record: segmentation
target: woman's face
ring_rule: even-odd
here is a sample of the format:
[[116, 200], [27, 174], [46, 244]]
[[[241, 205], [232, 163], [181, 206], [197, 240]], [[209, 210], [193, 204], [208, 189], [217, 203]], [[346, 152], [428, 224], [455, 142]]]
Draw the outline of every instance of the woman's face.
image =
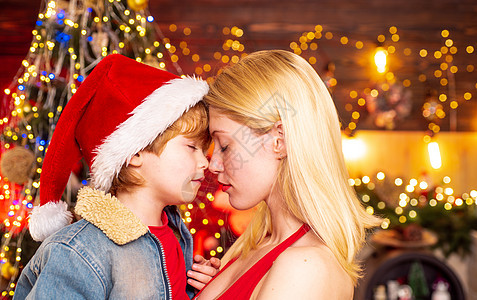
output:
[[209, 168], [211, 172], [218, 175], [218, 180], [223, 186], [222, 190], [228, 194], [230, 203], [235, 208], [241, 210], [252, 208], [261, 201], [267, 199], [270, 193], [277, 174], [279, 163], [277, 155], [273, 150], [274, 138], [272, 132], [259, 136], [253, 133], [249, 127], [241, 124], [227, 117], [214, 108], [211, 108], [209, 129], [214, 142], [214, 149]]

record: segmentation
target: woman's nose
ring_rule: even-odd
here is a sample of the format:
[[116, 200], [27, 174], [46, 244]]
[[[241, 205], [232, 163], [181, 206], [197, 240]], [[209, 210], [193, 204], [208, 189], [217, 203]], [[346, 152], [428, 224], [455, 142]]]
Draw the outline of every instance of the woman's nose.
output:
[[212, 173], [217, 174], [224, 171], [222, 158], [221, 160], [216, 153], [213, 153], [209, 165], [209, 169]]

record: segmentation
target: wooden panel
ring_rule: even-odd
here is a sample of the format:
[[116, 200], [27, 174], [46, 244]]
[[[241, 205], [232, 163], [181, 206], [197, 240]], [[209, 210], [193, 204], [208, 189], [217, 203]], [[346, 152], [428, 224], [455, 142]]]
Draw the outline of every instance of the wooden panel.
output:
[[[423, 0], [411, 1], [352, 1], [346, 0], [300, 1], [169, 1], [151, 1], [150, 9], [166, 36], [170, 37], [175, 45], [184, 39], [193, 51], [201, 54], [202, 63], [223, 66], [211, 57], [215, 51], [223, 52], [221, 48], [223, 41], [227, 39], [221, 32], [223, 27], [238, 26], [244, 30], [244, 36], [239, 39], [245, 46], [246, 51], [251, 52], [264, 49], [289, 49], [290, 42], [297, 41], [303, 31], [313, 31], [316, 24], [322, 24], [325, 31], [330, 31], [339, 36], [346, 36], [353, 42], [359, 40], [370, 46], [359, 50], [349, 45], [344, 46], [336, 38], [330, 41], [323, 39], [317, 41], [319, 51], [302, 56], [317, 55], [318, 60], [331, 61], [336, 65], [335, 75], [339, 84], [333, 95], [341, 116], [345, 122], [350, 121], [350, 113], [344, 109], [345, 103], [354, 103], [348, 96], [350, 90], [360, 91], [370, 86], [370, 74], [374, 67], [369, 59], [377, 43], [376, 37], [380, 34], [388, 36], [385, 45], [394, 45], [397, 51], [390, 59], [390, 68], [400, 80], [407, 79], [411, 80], [413, 108], [412, 115], [396, 127], [401, 130], [425, 130], [428, 124], [421, 114], [421, 108], [430, 87], [440, 93], [449, 93], [448, 88], [440, 86], [439, 81], [433, 75], [434, 71], [439, 68], [441, 61], [431, 58], [422, 59], [418, 54], [420, 49], [427, 49], [431, 55], [442, 47], [445, 40], [440, 34], [442, 29], [448, 29], [455, 44], [459, 50], [453, 61], [459, 68], [456, 78], [456, 91], [457, 99], [461, 105], [457, 113], [457, 130], [477, 130], [477, 121], [473, 120], [477, 113], [476, 100], [466, 101], [462, 99], [464, 92], [476, 93], [477, 76], [475, 72], [468, 72], [464, 70], [468, 64], [477, 66], [477, 55], [464, 53], [466, 46], [473, 45], [477, 49], [477, 3], [473, 1], [455, 1], [449, 0], [427, 1]], [[388, 30], [390, 26], [397, 26], [401, 41], [394, 43], [389, 41], [390, 35]], [[186, 72], [193, 73], [196, 65], [186, 58], [178, 61]], [[357, 127], [363, 129], [376, 129], [370, 120], [364, 120]], [[186, 38], [180, 30], [186, 27], [192, 28], [192, 34]], [[443, 130], [450, 130], [448, 117], [440, 125]], [[424, 83], [419, 82], [418, 77], [422, 72], [429, 80]], [[179, 29], [175, 32], [169, 32], [169, 24], [176, 24]], [[407, 48], [411, 48], [411, 55], [406, 55], [402, 52]], [[367, 114], [365, 110], [360, 110], [365, 119]], [[322, 68], [316, 68], [319, 73], [323, 74]]]
[[[380, 33], [386, 36], [385, 46], [394, 45], [397, 52], [389, 58], [389, 67], [399, 80], [410, 79], [413, 108], [411, 116], [396, 125], [398, 130], [426, 130], [427, 124], [420, 111], [429, 88], [439, 93], [449, 93], [448, 87], [442, 87], [433, 74], [443, 61], [432, 58], [433, 53], [441, 48], [445, 40], [440, 34], [441, 30], [448, 29], [451, 37], [458, 49], [453, 62], [459, 69], [456, 75], [456, 96], [460, 106], [457, 112], [457, 131], [477, 131], [477, 78], [476, 71], [466, 72], [467, 64], [477, 69], [477, 52], [468, 55], [464, 48], [470, 45], [477, 49], [477, 2], [472, 0], [416, 0], [412, 1], [352, 0], [289, 1], [279, 0], [197, 0], [191, 1], [149, 0], [150, 10], [163, 32], [179, 50], [179, 41], [186, 41], [192, 53], [200, 54], [201, 60], [196, 64], [190, 57], [179, 54], [179, 63], [186, 74], [194, 73], [196, 67], [209, 63], [213, 71], [203, 73], [204, 78], [212, 75], [225, 64], [213, 58], [214, 52], [223, 52], [222, 45], [225, 40], [232, 37], [221, 34], [223, 27], [239, 26], [245, 33], [239, 40], [245, 47], [246, 53], [264, 49], [289, 49], [290, 42], [297, 41], [303, 32], [313, 31], [316, 24], [320, 24], [336, 36], [331, 40], [323, 39], [317, 40], [318, 47], [316, 51], [305, 50], [304, 57], [317, 56], [318, 62], [314, 67], [323, 76], [323, 66], [330, 62], [336, 65], [335, 75], [338, 85], [333, 95], [341, 117], [345, 124], [351, 120], [351, 113], [343, 108], [348, 102], [357, 107], [356, 100], [348, 96], [351, 90], [361, 91], [372, 86], [374, 67], [370, 58], [377, 44], [376, 38]], [[0, 89], [4, 87], [16, 71], [18, 62], [26, 53], [31, 40], [31, 34], [41, 0], [2, 0], [0, 4], [0, 61], [3, 71], [0, 77]], [[363, 107], [359, 112], [362, 116], [357, 129], [377, 129]], [[390, 26], [397, 26], [400, 39], [397, 43], [391, 42], [388, 30]], [[439, 124], [443, 130], [450, 130], [449, 117]], [[420, 58], [418, 51], [426, 48], [430, 55], [426, 58]], [[464, 92], [470, 92], [474, 95], [471, 101], [463, 101]], [[351, 41], [346, 45], [340, 44], [340, 36], [347, 36]], [[365, 42], [365, 46], [360, 50], [353, 46], [357, 40]], [[423, 83], [418, 80], [419, 74], [425, 74], [429, 80]], [[169, 30], [169, 24], [176, 24], [179, 29], [173, 33]], [[193, 32], [186, 37], [182, 30], [187, 26]], [[447, 115], [450, 109], [448, 100], [444, 105]], [[403, 54], [406, 48], [410, 48], [410, 55]]]

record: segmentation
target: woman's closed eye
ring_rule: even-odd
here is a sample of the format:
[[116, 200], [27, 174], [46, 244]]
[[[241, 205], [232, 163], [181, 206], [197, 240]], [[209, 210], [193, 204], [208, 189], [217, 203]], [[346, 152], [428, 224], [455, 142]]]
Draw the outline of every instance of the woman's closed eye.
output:
[[198, 147], [195, 145], [188, 145], [188, 147], [194, 150], [198, 150]]

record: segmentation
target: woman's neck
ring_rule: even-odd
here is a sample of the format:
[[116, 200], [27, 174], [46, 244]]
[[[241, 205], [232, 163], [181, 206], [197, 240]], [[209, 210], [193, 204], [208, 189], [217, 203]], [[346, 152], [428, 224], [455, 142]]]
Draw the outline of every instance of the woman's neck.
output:
[[270, 212], [273, 231], [270, 237], [270, 243], [279, 243], [283, 241], [298, 230], [304, 223], [298, 219], [294, 216], [290, 214], [286, 207], [285, 199], [276, 192], [272, 192], [266, 202]]

